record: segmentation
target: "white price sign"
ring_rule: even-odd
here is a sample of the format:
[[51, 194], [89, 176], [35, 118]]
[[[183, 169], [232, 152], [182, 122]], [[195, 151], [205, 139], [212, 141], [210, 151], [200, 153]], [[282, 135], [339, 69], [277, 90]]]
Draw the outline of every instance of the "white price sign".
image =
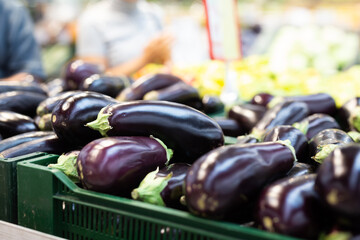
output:
[[229, 61], [233, 60], [237, 60], [242, 57], [241, 50], [240, 25], [238, 17], [237, 8], [237, 0], [203, 0], [204, 5], [205, 7], [206, 15], [209, 44], [210, 57], [213, 59]]

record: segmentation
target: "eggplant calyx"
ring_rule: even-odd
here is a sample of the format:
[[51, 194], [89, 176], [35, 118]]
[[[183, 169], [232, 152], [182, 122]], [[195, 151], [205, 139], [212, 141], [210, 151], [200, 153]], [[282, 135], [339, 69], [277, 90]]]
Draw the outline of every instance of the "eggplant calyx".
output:
[[347, 133], [354, 141], [354, 142], [359, 143], [360, 141], [360, 132], [355, 131], [351, 131]]
[[49, 121], [51, 121], [51, 118], [52, 114], [51, 113], [49, 114], [45, 114], [41, 116], [38, 124], [39, 129], [44, 131], [45, 129], [46, 131], [46, 123]]
[[151, 135], [150, 137], [154, 139], [160, 143], [165, 150], [166, 151], [167, 161], [165, 164], [165, 165], [169, 165], [168, 164], [173, 155], [173, 150], [167, 147], [164, 142], [159, 139], [154, 137]]
[[61, 171], [70, 178], [73, 182], [77, 183], [79, 182], [79, 178], [78, 173], [76, 168], [77, 156], [78, 155], [61, 155], [58, 159], [56, 164], [49, 164], [48, 167], [60, 170]]
[[276, 142], [281, 144], [287, 147], [288, 147], [292, 154], [294, 159], [294, 163], [295, 162], [299, 161], [297, 160], [295, 148], [291, 145], [291, 141], [287, 139], [288, 140], [280, 140], [276, 141]]
[[134, 189], [131, 193], [131, 195], [134, 200], [138, 200], [156, 205], [162, 206], [166, 206], [161, 196], [161, 193], [167, 185], [173, 174], [172, 172], [167, 175], [168, 176], [162, 177], [157, 177], [156, 174], [158, 173], [159, 169], [158, 167], [156, 170], [151, 172], [147, 174], [140, 184], [138, 188]]
[[349, 232], [337, 231], [335, 231], [329, 234], [325, 234], [325, 233], [320, 235], [319, 239], [322, 240], [350, 240], [352, 238], [352, 234]]
[[321, 164], [324, 160], [325, 158], [329, 156], [329, 155], [334, 149], [338, 147], [338, 145], [336, 144], [329, 144], [325, 145], [322, 145], [317, 148], [318, 151], [315, 156], [312, 157], [312, 159]]
[[86, 124], [85, 126], [89, 127], [94, 130], [99, 131], [102, 136], [106, 137], [107, 136], [106, 132], [113, 128], [110, 125], [108, 118], [113, 114], [109, 113], [103, 113], [105, 109], [106, 108], [102, 108], [99, 112], [96, 120], [93, 121]]
[[309, 122], [307, 121], [303, 121], [301, 122], [297, 122], [292, 125], [293, 127], [298, 129], [299, 130], [305, 135], [307, 134], [309, 126]]
[[261, 142], [263, 138], [263, 136], [265, 132], [264, 130], [256, 129], [258, 128], [253, 128], [250, 134], [250, 135], [258, 140], [258, 142]]
[[279, 103], [282, 103], [280, 102], [284, 101], [284, 97], [278, 96], [273, 98], [272, 98], [268, 104], [267, 103], [267, 108], [270, 108], [268, 109], [272, 108]]

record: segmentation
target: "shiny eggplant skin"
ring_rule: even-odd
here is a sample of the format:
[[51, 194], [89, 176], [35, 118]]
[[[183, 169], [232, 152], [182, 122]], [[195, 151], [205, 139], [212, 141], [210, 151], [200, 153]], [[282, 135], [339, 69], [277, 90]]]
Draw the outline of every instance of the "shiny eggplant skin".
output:
[[65, 81], [66, 85], [66, 89], [71, 90], [77, 90], [82, 84], [84, 80], [92, 75], [97, 74], [102, 74], [103, 71], [99, 65], [87, 62], [85, 62], [81, 60], [72, 60], [67, 63], [66, 62], [65, 68], [63, 74], [63, 78]]
[[35, 131], [39, 130], [33, 119], [25, 115], [17, 113], [10, 111], [4, 111], [0, 110], [0, 133], [4, 139], [20, 134], [28, 132]]
[[5, 150], [1, 152], [0, 153], [0, 157], [7, 158], [11, 158], [35, 152], [43, 152], [51, 154], [61, 154], [70, 150], [71, 150], [72, 147], [70, 146], [65, 142], [61, 140], [57, 137], [55, 133], [27, 142], [21, 144]]
[[[311, 138], [321, 131], [327, 129], [340, 129], [340, 127], [336, 120], [331, 116], [326, 114], [316, 113], [318, 114], [314, 114], [310, 115], [304, 119], [300, 122], [299, 122], [298, 126], [302, 126], [301, 125], [305, 126], [304, 133], [306, 132], [306, 136], [308, 140], [311, 140]], [[301, 130], [303, 129], [298, 128]]]
[[289, 125], [279, 125], [269, 130], [265, 133], [263, 138], [263, 142], [274, 142], [280, 140], [284, 141], [286, 140], [290, 140], [292, 146], [293, 146], [296, 153], [297, 160], [301, 162], [309, 162], [309, 147], [308, 142], [306, 137], [300, 130], [293, 127]]
[[48, 95], [45, 89], [39, 84], [33, 82], [13, 81], [0, 81], [0, 93], [3, 93], [12, 91], [31, 92], [44, 95], [46, 96]]
[[309, 110], [306, 104], [302, 102], [288, 101], [282, 101], [271, 108], [267, 110], [263, 117], [258, 121], [252, 130], [252, 133], [260, 137], [268, 130], [278, 125], [291, 125], [296, 122], [298, 122], [302, 120], [309, 115]]
[[102, 108], [111, 104], [118, 103], [115, 99], [99, 93], [85, 91], [71, 96], [65, 99], [58, 104], [57, 104], [52, 113], [51, 121], [53, 129], [59, 138], [72, 144], [78, 146], [82, 146], [95, 139], [102, 137], [99, 133], [85, 126], [89, 121], [95, 120], [97, 115]]
[[316, 191], [318, 192], [323, 202], [331, 209], [338, 214], [355, 218], [360, 222], [360, 203], [359, 199], [360, 193], [360, 145], [356, 143], [352, 143], [336, 148], [322, 164], [319, 168], [315, 184]]
[[142, 100], [145, 94], [151, 91], [161, 89], [169, 86], [178, 82], [183, 81], [183, 80], [178, 77], [174, 75], [170, 74], [156, 73], [158, 74], [149, 74], [142, 77], [136, 80], [135, 81], [132, 85], [124, 89], [116, 98], [117, 100], [122, 101]]
[[268, 103], [272, 100], [274, 96], [268, 93], [259, 93], [255, 95], [254, 95], [250, 102], [252, 104], [260, 105], [266, 107], [267, 107]]
[[322, 224], [324, 215], [322, 208], [320, 199], [314, 187], [315, 184], [316, 174], [310, 174], [294, 177], [281, 179], [266, 187], [262, 192], [259, 198], [256, 213], [256, 219], [262, 229], [269, 231], [300, 238], [307, 239], [318, 239], [320, 233], [323, 228]]
[[315, 156], [321, 149], [321, 147], [328, 145], [334, 145], [339, 146], [354, 142], [352, 138], [345, 132], [339, 129], [325, 129], [320, 132], [313, 137], [309, 142], [309, 152], [311, 157]]
[[172, 102], [181, 103], [195, 108], [199, 110], [201, 110], [202, 106], [202, 101], [200, 97], [199, 92], [197, 89], [190, 85], [182, 81], [173, 84], [167, 87], [161, 89], [149, 91], [144, 95], [143, 100], [155, 100], [168, 101]]
[[68, 89], [67, 89], [65, 80], [62, 78], [55, 78], [46, 83], [45, 88], [46, 86], [47, 92], [49, 97], [52, 97], [57, 95], [63, 92], [68, 91], [70, 90]]
[[245, 132], [241, 125], [236, 121], [236, 120], [224, 117], [214, 117], [214, 120], [218, 123], [222, 130], [225, 136], [237, 137], [245, 134]]
[[259, 142], [259, 139], [251, 135], [241, 135], [243, 136], [238, 136], [237, 139], [236, 143], [239, 144], [251, 143], [255, 143]]
[[224, 104], [217, 95], [204, 95], [202, 98], [202, 111], [206, 114], [212, 114], [214, 113], [223, 111], [225, 106], [224, 105]]
[[161, 168], [164, 167], [167, 161], [166, 150], [157, 140], [149, 137], [130, 136], [128, 137], [110, 137], [97, 139], [89, 143], [81, 149], [77, 159], [77, 168], [81, 183], [87, 189], [95, 191], [117, 195], [126, 197], [130, 197], [131, 191], [139, 185], [141, 181], [149, 172], [154, 171], [157, 167]]
[[124, 76], [120, 77], [121, 76], [109, 76], [105, 75], [95, 74], [85, 79], [81, 85], [80, 85], [79, 89], [85, 91], [92, 91], [104, 94], [114, 98], [124, 89], [128, 86], [130, 85], [130, 81], [128, 77]]
[[36, 110], [36, 114], [39, 116], [42, 116], [49, 113], [52, 113], [52, 111], [55, 107], [58, 104], [64, 99], [79, 93], [81, 93], [81, 91], [76, 90], [74, 91], [68, 91], [61, 93], [58, 94], [58, 95], [46, 98], [46, 99], [39, 103], [39, 104]]
[[[98, 120], [103, 118], [100, 116], [109, 116], [104, 121], [107, 126], [106, 131], [101, 132], [103, 136], [153, 136], [163, 141], [167, 147], [171, 148], [174, 152], [173, 161], [180, 160], [190, 164], [199, 157], [207, 152], [224, 144], [224, 136], [222, 130], [216, 121], [199, 111], [183, 104], [164, 101], [129, 101], [108, 106], [102, 109], [98, 116]], [[90, 127], [99, 130], [93, 125], [97, 125], [95, 121], [86, 125]]]
[[344, 131], [360, 131], [360, 126], [358, 122], [360, 121], [360, 97], [354, 97], [349, 100], [342, 105], [338, 110], [337, 117], [336, 117], [341, 127]]
[[30, 132], [23, 133], [21, 134], [15, 135], [6, 139], [4, 139], [0, 141], [0, 152], [4, 151], [5, 150], [21, 144], [27, 142], [53, 134], [53, 132], [49, 131], [32, 131]]
[[316, 172], [316, 170], [314, 166], [310, 164], [306, 163], [298, 162], [297, 161], [287, 174], [287, 177], [295, 177], [297, 176], [311, 174]]
[[47, 96], [42, 94], [32, 92], [16, 91], [9, 91], [11, 92], [0, 93], [0, 110], [6, 110], [15, 112], [26, 115], [32, 117], [36, 116], [36, 109], [37, 107], [40, 103], [41, 102], [47, 98]]
[[336, 114], [336, 105], [335, 101], [332, 96], [326, 93], [320, 93], [316, 94], [313, 94], [297, 96], [293, 96], [285, 97], [286, 100], [295, 101], [300, 101], [306, 103], [309, 109], [309, 115], [311, 115], [317, 113], [321, 113], [333, 116]]
[[281, 143], [268, 142], [266, 143], [242, 144], [227, 145], [213, 150], [197, 159], [189, 170], [185, 180], [185, 198], [187, 207], [193, 214], [208, 218], [219, 219], [224, 219], [240, 217], [242, 211], [246, 211], [249, 203], [253, 203], [263, 187], [278, 178], [285, 176], [287, 172], [291, 169], [295, 161], [295, 157], [289, 147]]
[[230, 108], [230, 109], [227, 114], [228, 118], [236, 120], [241, 125], [244, 130], [245, 133], [249, 133], [253, 127], [257, 124], [264, 115], [267, 110], [265, 106], [259, 105], [245, 103], [245, 104], [236, 105]]

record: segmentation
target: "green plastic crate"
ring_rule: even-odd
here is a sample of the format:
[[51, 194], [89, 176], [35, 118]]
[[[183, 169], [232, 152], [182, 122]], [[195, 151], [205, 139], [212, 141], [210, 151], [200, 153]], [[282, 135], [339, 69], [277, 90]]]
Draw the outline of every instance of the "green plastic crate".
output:
[[18, 157], [14, 158], [0, 158], [0, 190], [1, 188], [0, 195], [0, 220], [1, 220], [13, 223], [17, 223], [17, 171], [16, 166], [18, 162], [33, 158], [39, 156], [45, 155], [45, 153], [36, 152]]
[[251, 240], [266, 239], [270, 240], [293, 239], [288, 237], [259, 230], [254, 228], [242, 226], [236, 224], [210, 220], [197, 217], [187, 212], [153, 205], [133, 200], [95, 192], [80, 188], [59, 170], [47, 168], [48, 163], [55, 163], [58, 156], [54, 155], [47, 155], [18, 163], [18, 224], [23, 226], [69, 239], [88, 240], [96, 239], [153, 240], [157, 239], [168, 240], [188, 240], [192, 239], [203, 240], [217, 239], [222, 240], [247, 239]]

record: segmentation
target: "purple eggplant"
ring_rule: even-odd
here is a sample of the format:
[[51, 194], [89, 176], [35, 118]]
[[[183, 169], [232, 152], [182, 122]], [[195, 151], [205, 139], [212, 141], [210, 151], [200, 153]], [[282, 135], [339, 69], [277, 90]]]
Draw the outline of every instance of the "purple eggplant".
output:
[[325, 129], [314, 136], [309, 142], [309, 150], [311, 158], [318, 163], [322, 163], [327, 156], [336, 148], [343, 145], [349, 144], [354, 142], [352, 138], [345, 132], [339, 129]]
[[276, 126], [281, 125], [291, 125], [304, 119], [309, 115], [309, 110], [306, 104], [302, 102], [288, 101], [282, 101], [271, 108], [267, 110], [263, 117], [258, 121], [252, 130], [251, 134], [261, 139], [263, 135], [267, 130], [271, 129]]
[[331, 153], [328, 158], [324, 160], [319, 169], [315, 184], [316, 189], [324, 203], [331, 209], [338, 214], [355, 218], [360, 222], [360, 187], [360, 145], [356, 143], [351, 143], [337, 148]]
[[319, 235], [324, 228], [323, 224], [325, 215], [319, 196], [315, 190], [314, 186], [315, 184], [316, 174], [310, 174], [294, 177], [281, 179], [273, 183], [264, 189], [260, 195], [256, 212], [256, 219], [262, 229], [264, 229], [268, 231], [305, 239], [318, 239]]
[[33, 82], [13, 81], [0, 81], [0, 93], [3, 93], [12, 91], [31, 92], [44, 95], [47, 96], [47, 93], [45, 89], [39, 84]]
[[217, 95], [204, 95], [202, 98], [202, 111], [206, 114], [211, 114], [219, 112], [224, 111], [224, 104]]
[[173, 84], [184, 81], [178, 77], [174, 75], [170, 74], [156, 73], [158, 74], [149, 74], [142, 77], [138, 79], [130, 86], [124, 89], [116, 98], [117, 100], [122, 101], [142, 100], [145, 94], [149, 92], [154, 90], [158, 90], [163, 88], [168, 87]]
[[15, 135], [6, 139], [1, 140], [0, 143], [0, 152], [1, 152], [5, 150], [21, 144], [27, 142], [44, 137], [45, 136], [51, 135], [54, 133], [50, 131], [32, 131], [30, 132], [23, 133], [16, 135]]
[[202, 156], [191, 166], [185, 179], [185, 198], [187, 207], [192, 213], [206, 218], [223, 219], [230, 219], [242, 216], [242, 211], [246, 211], [249, 203], [253, 203], [263, 187], [280, 177], [285, 176], [288, 171], [293, 167], [295, 160], [295, 154], [287, 144], [278, 142], [269, 142], [265, 143], [243, 144], [237, 144], [220, 147]]
[[91, 92], [83, 92], [71, 96], [65, 99], [58, 104], [56, 106], [53, 110], [51, 120], [53, 129], [59, 138], [72, 144], [78, 146], [82, 146], [97, 138], [101, 137], [100, 133], [85, 126], [85, 124], [96, 119], [97, 115], [102, 108], [111, 104], [118, 103], [115, 99], [99, 93]]
[[311, 138], [321, 131], [327, 129], [340, 129], [339, 125], [334, 118], [329, 115], [325, 114], [321, 114], [317, 113], [319, 114], [313, 114], [305, 118], [301, 121], [293, 124], [293, 126], [297, 128], [303, 132], [306, 136], [308, 140], [311, 140]]
[[52, 114], [50, 113], [46, 114], [42, 115], [44, 116], [36, 116], [34, 119], [35, 122], [38, 127], [41, 131], [53, 131], [51, 119], [52, 118]]
[[68, 91], [70, 90], [68, 89], [67, 89], [65, 80], [62, 78], [56, 78], [46, 83], [46, 87], [48, 94], [49, 97], [52, 97], [57, 95], [63, 92]]
[[190, 165], [186, 163], [173, 163], [173, 164], [157, 170], [151, 172], [143, 179], [138, 188], [134, 189], [131, 194], [133, 199], [142, 201], [157, 205], [164, 206], [177, 209], [185, 209], [184, 205], [180, 204], [180, 198], [184, 195], [183, 188], [184, 180]]
[[274, 98], [274, 96], [268, 93], [259, 93], [255, 95], [254, 95], [250, 102], [251, 104], [260, 105], [266, 107], [267, 107], [268, 103]]
[[340, 125], [344, 131], [356, 131], [360, 132], [360, 97], [354, 97], [349, 100], [341, 106], [338, 110], [337, 119], [340, 124]]
[[199, 111], [182, 104], [164, 101], [129, 101], [108, 106], [102, 109], [99, 114], [97, 120], [88, 123], [87, 126], [98, 131], [104, 136], [153, 136], [160, 139], [170, 148], [174, 150], [174, 161], [182, 160], [191, 164], [199, 157], [207, 152], [224, 144], [224, 136], [222, 130], [216, 121]]
[[68, 145], [68, 143], [61, 140], [57, 137], [55, 133], [27, 142], [21, 144], [5, 150], [1, 152], [0, 153], [0, 157], [5, 158], [11, 158], [35, 152], [42, 152], [54, 154], [61, 154], [65, 152], [70, 151], [72, 147]]
[[236, 143], [239, 144], [251, 143], [255, 143], [259, 142], [259, 139], [257, 137], [250, 135], [241, 135], [243, 136], [238, 136], [237, 139]]
[[4, 139], [9, 137], [28, 132], [35, 131], [39, 130], [33, 119], [25, 115], [17, 113], [10, 111], [4, 111], [0, 110], [0, 133]]
[[157, 100], [175, 102], [184, 104], [193, 107], [193, 108], [201, 110], [202, 106], [202, 101], [200, 97], [199, 92], [197, 89], [190, 85], [182, 81], [173, 84], [167, 87], [162, 88], [157, 90], [153, 90], [148, 92], [143, 96], [143, 100]]
[[120, 92], [131, 84], [131, 80], [128, 77], [124, 76], [109, 76], [102, 74], [103, 75], [97, 74], [95, 74], [85, 79], [81, 85], [79, 87], [80, 90], [87, 91], [91, 91], [101, 93], [109, 96], [115, 98]]
[[81, 180], [79, 180], [79, 176], [77, 170], [77, 159], [80, 152], [80, 150], [72, 150], [72, 151], [61, 154], [55, 164], [49, 164], [48, 167], [57, 169], [61, 171], [70, 178], [73, 182], [77, 183]]
[[245, 133], [249, 133], [252, 129], [259, 121], [264, 115], [267, 110], [266, 107], [260, 105], [250, 104], [239, 104], [241, 105], [236, 105], [230, 108], [228, 112], [228, 118], [236, 120], [241, 125], [244, 130]]
[[297, 161], [287, 174], [287, 177], [295, 177], [297, 176], [311, 174], [316, 172], [316, 170], [314, 166], [310, 164], [306, 163], [298, 162]]
[[297, 160], [301, 162], [309, 162], [309, 145], [306, 136], [299, 130], [289, 125], [279, 125], [269, 130], [265, 133], [263, 138], [263, 142], [268, 142], [282, 140], [282, 141], [289, 140], [294, 148], [296, 153]]
[[9, 91], [11, 92], [0, 93], [0, 110], [6, 110], [15, 112], [26, 115], [32, 117], [36, 116], [36, 109], [37, 107], [40, 103], [41, 102], [47, 98], [47, 96], [42, 94], [32, 92], [16, 91]]
[[79, 93], [82, 93], [82, 91], [74, 90], [76, 91], [68, 91], [61, 93], [58, 94], [58, 95], [46, 98], [46, 99], [39, 103], [39, 104], [36, 110], [36, 114], [39, 116], [42, 116], [46, 114], [51, 114], [56, 105], [60, 103], [64, 99]]
[[66, 88], [70, 90], [77, 90], [82, 85], [84, 80], [92, 75], [96, 74], [100, 74], [104, 71], [103, 70], [99, 65], [82, 61], [83, 60], [70, 60], [65, 66], [65, 68], [63, 74], [63, 80], [64, 78], [66, 84]]
[[87, 189], [100, 192], [129, 197], [132, 190], [139, 186], [140, 183], [149, 172], [154, 171], [157, 167], [161, 168], [164, 167], [168, 160], [168, 156], [167, 151], [159, 141], [153, 138], [136, 136], [128, 137], [110, 137], [97, 139], [89, 143], [81, 149], [77, 159], [77, 168], [81, 183]]
[[218, 123], [222, 130], [225, 136], [228, 136], [237, 137], [241, 135], [245, 134], [245, 132], [241, 125], [236, 120], [224, 117], [214, 117], [214, 120]]

